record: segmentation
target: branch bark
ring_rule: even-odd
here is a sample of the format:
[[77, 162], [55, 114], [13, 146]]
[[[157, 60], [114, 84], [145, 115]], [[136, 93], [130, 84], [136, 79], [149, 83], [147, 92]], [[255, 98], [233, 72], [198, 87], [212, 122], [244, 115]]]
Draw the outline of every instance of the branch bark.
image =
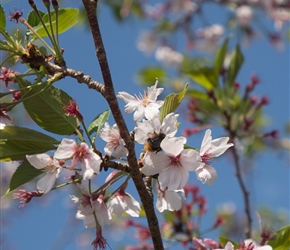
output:
[[148, 224], [151, 235], [153, 241], [154, 249], [160, 250], [164, 249], [160, 231], [157, 218], [155, 213], [153, 201], [153, 197], [148, 193], [144, 184], [140, 170], [139, 171], [134, 145], [134, 141], [130, 135], [118, 104], [108, 63], [99, 27], [98, 20], [96, 15], [97, 7], [97, 1], [93, 0], [83, 0], [83, 4], [85, 8], [88, 18], [91, 29], [92, 34], [97, 56], [101, 70], [104, 82], [104, 86], [105, 90], [103, 93], [104, 98], [106, 99], [109, 105], [116, 123], [120, 131], [120, 134], [123, 139], [125, 143], [129, 153], [127, 158], [130, 169], [130, 173], [139, 195], [145, 211]]

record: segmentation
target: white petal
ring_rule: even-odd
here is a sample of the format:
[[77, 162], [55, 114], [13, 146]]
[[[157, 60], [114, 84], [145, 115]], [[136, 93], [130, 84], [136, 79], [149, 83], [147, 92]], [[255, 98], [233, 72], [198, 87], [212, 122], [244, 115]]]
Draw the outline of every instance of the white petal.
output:
[[170, 166], [159, 174], [158, 181], [159, 179], [160, 188], [161, 190], [165, 190], [167, 187], [169, 191], [173, 191], [179, 189], [183, 189], [187, 182], [189, 177], [189, 173], [188, 172], [185, 168], [181, 167], [174, 166]]
[[140, 120], [144, 118], [145, 110], [144, 106], [139, 105], [133, 116], [133, 118], [135, 122]]
[[167, 156], [160, 153], [151, 152], [147, 152], [144, 157], [143, 162], [142, 172], [146, 175], [153, 175], [161, 172], [168, 166], [170, 162], [170, 158]]
[[37, 183], [37, 189], [43, 191], [44, 194], [48, 193], [52, 188], [55, 183], [57, 177], [56, 176], [58, 172], [56, 171], [52, 171], [54, 172], [47, 171], [49, 172], [46, 172], [45, 176], [40, 179]]
[[197, 170], [196, 171], [197, 178], [204, 184], [206, 183], [210, 185], [214, 183], [217, 177], [217, 173], [215, 169], [211, 166], [210, 165], [206, 165], [202, 168], [200, 168]]
[[150, 122], [146, 120], [143, 120], [143, 122], [137, 122], [137, 128], [136, 126], [134, 130], [135, 132], [135, 137], [134, 137], [136, 142], [140, 144], [145, 144], [148, 138], [148, 134], [150, 133], [154, 133], [154, 131], [153, 127], [152, 127]]
[[45, 154], [37, 154], [33, 155], [26, 155], [26, 157], [30, 164], [34, 167], [38, 169], [41, 169], [50, 164], [54, 161], [52, 159], [49, 155]]
[[139, 202], [136, 201], [130, 194], [126, 193], [124, 196], [124, 201], [126, 202], [127, 206], [126, 213], [132, 216], [133, 217], [139, 217], [140, 212], [141, 210]]
[[184, 147], [184, 145], [186, 142], [186, 138], [184, 137], [174, 137], [170, 138], [166, 136], [162, 141], [160, 145], [162, 149], [167, 155], [172, 156], [177, 156], [180, 154]]
[[211, 142], [211, 147], [208, 151], [207, 153], [212, 157], [217, 157], [224, 153], [228, 148], [233, 146], [233, 143], [227, 143], [229, 139], [229, 137], [221, 137], [216, 139]]
[[204, 155], [208, 150], [210, 148], [212, 139], [211, 134], [211, 130], [209, 129], [207, 129], [205, 133], [204, 137], [202, 141], [200, 151], [200, 155]]
[[128, 103], [131, 102], [136, 102], [137, 99], [133, 96], [126, 92], [119, 92], [117, 96], [118, 97], [124, 100], [124, 102]]
[[108, 203], [107, 204], [108, 209], [113, 213], [117, 215], [119, 218], [125, 210], [125, 205], [121, 199], [120, 200], [119, 196], [115, 196], [114, 198], [110, 199]]
[[162, 88], [157, 88], [158, 82], [157, 80], [154, 85], [150, 87], [147, 88], [148, 98], [152, 101], [156, 101], [157, 97], [162, 93], [164, 89]]
[[54, 158], [58, 159], [62, 159], [65, 160], [71, 158], [73, 155], [77, 146], [77, 145], [74, 140], [70, 139], [63, 138], [65, 139], [62, 139], [61, 143], [58, 147], [56, 151], [55, 150]]
[[159, 108], [162, 106], [155, 103], [150, 103], [146, 106], [145, 111], [145, 117], [149, 120], [153, 119], [155, 117], [159, 117]]
[[197, 167], [200, 165], [201, 159], [198, 152], [192, 149], [184, 149], [181, 153], [180, 161], [183, 167], [188, 171], [196, 171]]
[[177, 119], [179, 115], [178, 114], [170, 113], [168, 115], [167, 114], [163, 120], [161, 127], [162, 132], [166, 135], [170, 137], [172, 137], [176, 134], [177, 130]]

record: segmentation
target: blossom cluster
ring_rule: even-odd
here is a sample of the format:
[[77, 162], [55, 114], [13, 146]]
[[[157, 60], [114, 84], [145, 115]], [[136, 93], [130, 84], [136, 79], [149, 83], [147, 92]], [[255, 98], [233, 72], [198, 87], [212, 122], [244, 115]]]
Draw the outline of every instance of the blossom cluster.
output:
[[140, 144], [144, 144], [144, 155], [142, 159], [142, 173], [149, 176], [153, 176], [158, 175], [158, 192], [157, 209], [161, 212], [166, 209], [170, 211], [179, 210], [182, 204], [182, 198], [178, 194], [184, 192], [183, 189], [187, 183], [189, 178], [189, 172], [195, 172], [198, 179], [204, 183], [213, 184], [217, 176], [216, 170], [210, 165], [210, 161], [213, 157], [217, 157], [224, 153], [229, 148], [233, 146], [228, 137], [223, 137], [213, 140], [211, 134], [211, 130], [207, 130], [203, 139], [199, 152], [191, 148], [185, 148], [187, 139], [184, 137], [175, 137], [178, 129], [177, 124], [178, 114], [171, 113], [167, 114], [163, 120], [160, 120], [160, 114], [159, 109], [164, 102], [156, 99], [162, 93], [163, 88], [157, 88], [158, 80], [155, 85], [148, 88], [144, 95], [139, 97], [131, 95], [125, 92], [120, 92], [118, 96], [126, 102], [126, 107], [125, 111], [128, 113], [135, 111], [133, 116], [136, 123], [135, 132], [135, 141]]

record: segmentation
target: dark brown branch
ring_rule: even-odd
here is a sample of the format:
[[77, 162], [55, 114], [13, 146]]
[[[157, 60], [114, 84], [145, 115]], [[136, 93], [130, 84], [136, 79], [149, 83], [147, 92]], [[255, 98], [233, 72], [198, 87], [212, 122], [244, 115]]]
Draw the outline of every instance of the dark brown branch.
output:
[[103, 44], [98, 22], [96, 14], [97, 10], [97, 0], [83, 0], [83, 2], [88, 18], [91, 29], [92, 34], [97, 56], [103, 77], [105, 87], [105, 91], [103, 94], [109, 105], [116, 123], [120, 131], [120, 134], [123, 139], [125, 143], [129, 153], [127, 158], [130, 169], [130, 173], [140, 197], [142, 203], [145, 211], [154, 246], [154, 248], [160, 250], [164, 249], [157, 218], [155, 213], [152, 196], [148, 193], [144, 184], [141, 173], [140, 173], [135, 152], [134, 143], [130, 135], [125, 122], [118, 104], [115, 92], [105, 51]]

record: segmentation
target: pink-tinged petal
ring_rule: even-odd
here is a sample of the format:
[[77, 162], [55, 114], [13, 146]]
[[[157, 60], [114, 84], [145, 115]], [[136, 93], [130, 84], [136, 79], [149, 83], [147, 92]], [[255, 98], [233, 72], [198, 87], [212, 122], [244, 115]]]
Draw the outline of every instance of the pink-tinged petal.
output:
[[112, 220], [112, 215], [110, 211], [108, 209], [104, 203], [102, 203], [98, 210], [96, 212], [97, 219], [101, 227], [102, 227], [106, 224], [110, 224]]
[[196, 169], [200, 166], [201, 160], [201, 159], [198, 152], [192, 149], [186, 149], [182, 151], [181, 155], [180, 160], [182, 167], [183, 167], [188, 171], [196, 171]]
[[166, 155], [172, 156], [174, 157], [179, 155], [183, 149], [186, 142], [186, 138], [184, 137], [176, 137], [168, 138], [170, 137], [165, 137], [162, 141], [160, 145], [162, 149]]
[[167, 156], [160, 153], [151, 152], [147, 152], [144, 157], [143, 161], [143, 165], [142, 172], [146, 175], [153, 175], [162, 172], [170, 163], [170, 158]]
[[214, 183], [217, 177], [217, 173], [215, 169], [211, 166], [210, 165], [206, 165], [202, 168], [200, 168], [197, 170], [196, 171], [197, 178], [204, 184], [206, 183], [210, 185]]
[[133, 217], [139, 217], [140, 212], [141, 210], [139, 202], [136, 201], [130, 194], [126, 193], [124, 196], [124, 200], [127, 205], [126, 207], [126, 211], [125, 212]]
[[65, 139], [62, 139], [61, 143], [58, 147], [56, 151], [55, 150], [54, 158], [58, 159], [62, 159], [65, 160], [71, 158], [74, 154], [75, 150], [77, 147], [77, 145], [74, 140], [70, 139], [69, 139], [63, 138]]
[[234, 250], [234, 245], [230, 242], [226, 242], [228, 243], [224, 246], [224, 250]]
[[169, 167], [160, 173], [158, 178], [160, 186], [160, 189], [164, 191], [167, 187], [168, 189], [168, 191], [173, 191], [179, 189], [183, 189], [187, 182], [189, 177], [189, 173], [188, 172], [185, 168], [176, 166], [171, 166]]
[[200, 151], [200, 155], [204, 155], [209, 149], [210, 148], [212, 139], [211, 134], [211, 130], [209, 129], [207, 129], [205, 133], [204, 137], [202, 141]]
[[37, 183], [37, 189], [41, 191], [43, 191], [44, 194], [48, 193], [52, 188], [54, 185], [57, 177], [58, 172], [56, 170], [52, 172], [49, 172], [51, 171], [46, 172], [45, 176], [40, 179]]
[[122, 156], [126, 156], [128, 154], [128, 150], [123, 146], [120, 145], [118, 146], [114, 149], [114, 154], [116, 158], [121, 158]]
[[38, 169], [41, 169], [49, 165], [53, 162], [52, 158], [50, 156], [46, 154], [37, 154], [33, 155], [26, 155], [26, 157], [29, 163], [34, 167]]
[[85, 215], [84, 218], [84, 224], [85, 228], [92, 228], [96, 227], [96, 224], [95, 219], [93, 214], [89, 214], [91, 215]]

